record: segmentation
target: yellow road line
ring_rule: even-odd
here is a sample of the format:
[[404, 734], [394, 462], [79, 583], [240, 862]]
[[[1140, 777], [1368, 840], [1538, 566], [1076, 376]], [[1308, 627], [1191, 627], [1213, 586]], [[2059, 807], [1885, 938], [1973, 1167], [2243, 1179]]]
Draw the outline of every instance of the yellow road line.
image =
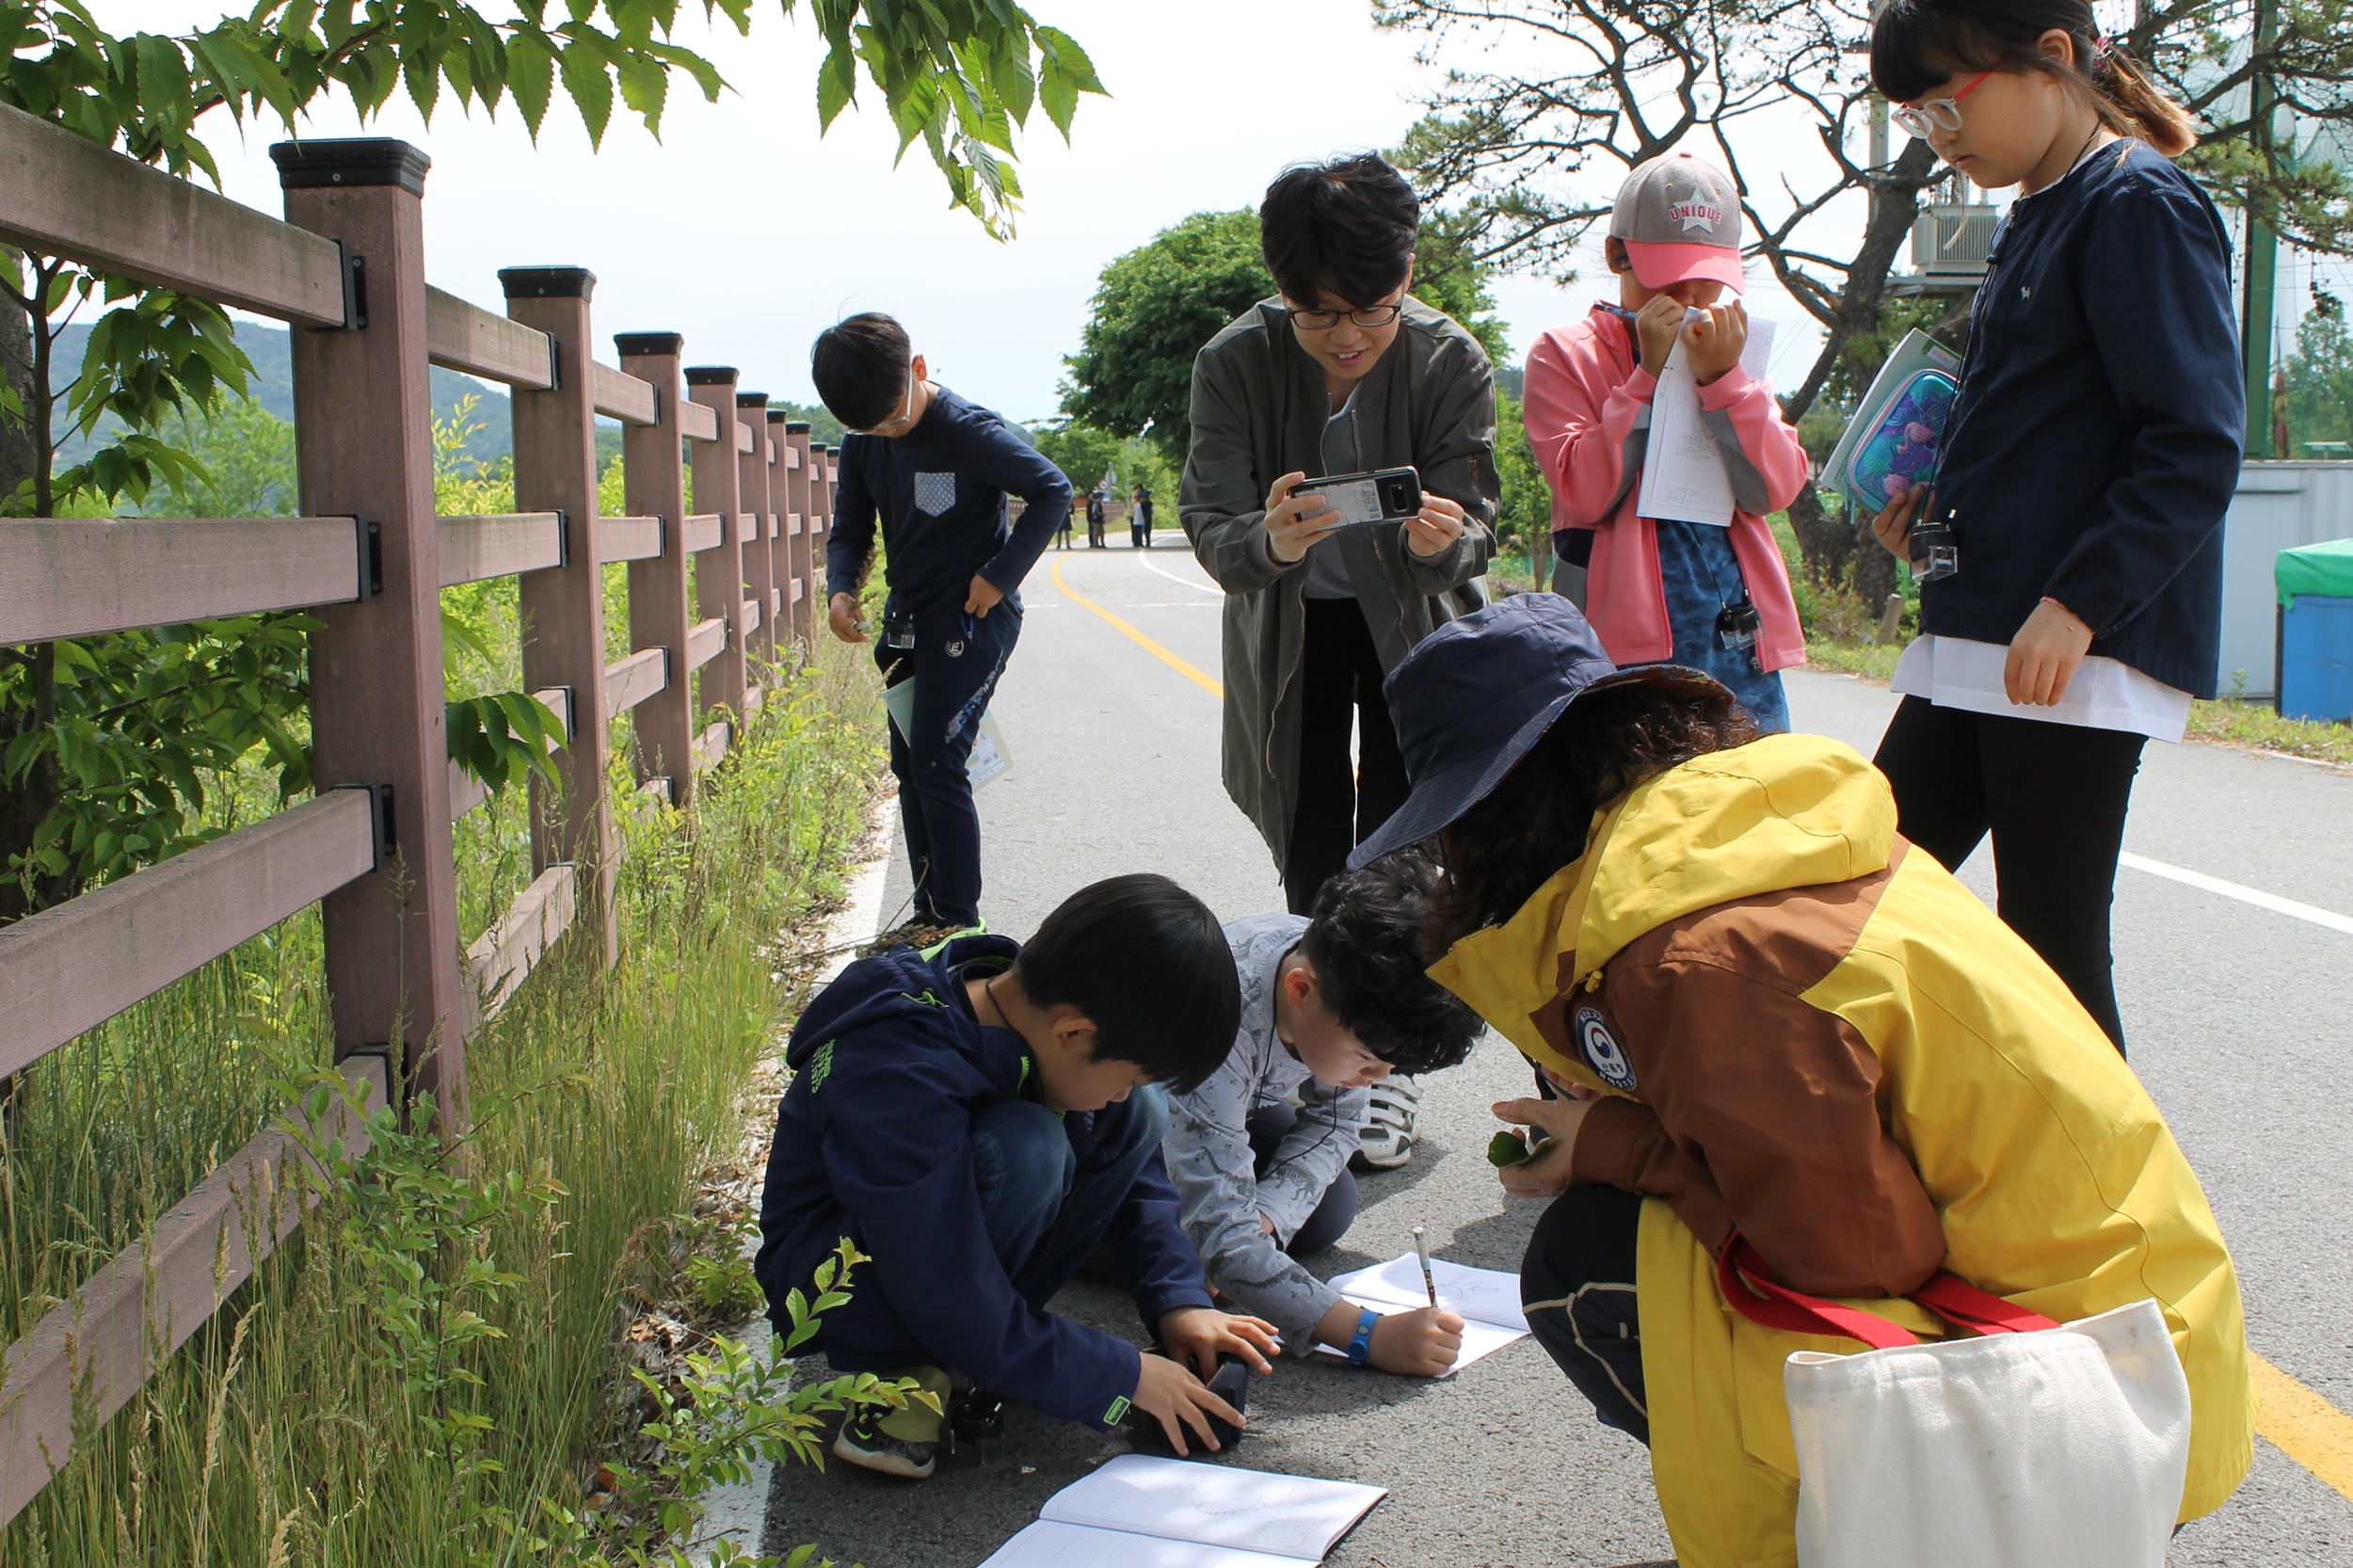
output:
[[2353, 1499], [2353, 1417], [2260, 1356], [2249, 1355], [2252, 1380], [2259, 1402], [2257, 1432], [2348, 1499]]
[[[2260, 1402], [2256, 1432], [2345, 1497], [2353, 1500], [2353, 1417], [2268, 1362], [2250, 1353], [2251, 1379]], [[1162, 662], [1223, 700], [1223, 684], [1111, 611], [1070, 589], [1063, 574], [1064, 559], [1056, 558], [1050, 572], [1057, 590], [1099, 616]]]
[[1064, 577], [1064, 559], [1058, 555], [1052, 566], [1051, 578], [1057, 589], [1074, 601], [1100, 616], [1144, 649], [1221, 700], [1225, 692], [1222, 682], [1180, 657], [1118, 616], [1070, 589]]

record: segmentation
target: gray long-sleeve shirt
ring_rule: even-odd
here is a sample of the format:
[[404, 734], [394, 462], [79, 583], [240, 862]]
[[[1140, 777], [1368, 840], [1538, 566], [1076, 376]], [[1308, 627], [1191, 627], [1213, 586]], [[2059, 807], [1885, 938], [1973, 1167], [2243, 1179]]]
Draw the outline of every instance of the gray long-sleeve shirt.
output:
[[[1202, 1257], [1209, 1279], [1239, 1309], [1274, 1322], [1293, 1354], [1312, 1349], [1314, 1326], [1340, 1296], [1281, 1250], [1315, 1209], [1353, 1152], [1369, 1108], [1369, 1090], [1322, 1084], [1281, 1042], [1274, 1027], [1275, 992], [1281, 966], [1310, 923], [1304, 916], [1279, 915], [1236, 920], [1223, 927], [1238, 968], [1243, 1007], [1235, 1048], [1222, 1067], [1192, 1095], [1173, 1096], [1163, 1158], [1179, 1194], [1181, 1224]], [[1285, 1098], [1296, 1086], [1300, 1113], [1263, 1177], [1257, 1177], [1245, 1125], [1251, 1111]], [[1259, 1222], [1263, 1213], [1276, 1227], [1271, 1235]]]

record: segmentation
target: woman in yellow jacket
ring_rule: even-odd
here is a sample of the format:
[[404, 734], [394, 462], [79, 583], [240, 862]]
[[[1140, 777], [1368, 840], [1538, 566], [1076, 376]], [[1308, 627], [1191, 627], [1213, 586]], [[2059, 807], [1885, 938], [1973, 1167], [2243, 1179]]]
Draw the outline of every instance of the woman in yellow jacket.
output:
[[1577, 610], [1559, 596], [1528, 594], [1442, 627], [1410, 652], [1385, 683], [1413, 786], [1409, 799], [1351, 864], [1434, 836], [1446, 872], [1434, 912], [1433, 973], [1536, 1063], [1562, 1097], [1506, 1102], [1497, 1113], [1549, 1137], [1535, 1158], [1504, 1173], [1514, 1195], [1554, 1197], [1532, 1240], [1521, 1277], [1531, 1327], [1604, 1419], [1650, 1444], [1659, 1503], [1684, 1568], [1793, 1564], [1798, 1473], [1781, 1369], [1792, 1351], [1857, 1352], [1856, 1343], [1768, 1329], [1732, 1311], [1719, 1289], [1715, 1256], [1737, 1229], [1787, 1287], [1860, 1304], [1928, 1337], [1946, 1331], [1906, 1297], [1940, 1268], [2060, 1322], [2153, 1297], [2164, 1312], [2192, 1392], [2192, 1439], [2181, 1519], [2217, 1509], [2249, 1468], [2253, 1410], [2236, 1273], [2201, 1187], [2158, 1112], [2099, 1028], [2035, 953], [1933, 859], [1900, 840], [1886, 781], [1844, 744], [1795, 733], [1760, 740], [1728, 692], [1702, 674], [1667, 665], [1615, 670]]

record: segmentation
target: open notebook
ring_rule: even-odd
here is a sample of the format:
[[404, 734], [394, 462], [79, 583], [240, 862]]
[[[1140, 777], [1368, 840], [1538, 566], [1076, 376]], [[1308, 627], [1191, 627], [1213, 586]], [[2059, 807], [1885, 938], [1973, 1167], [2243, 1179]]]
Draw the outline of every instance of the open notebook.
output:
[[[1528, 1335], [1517, 1274], [1472, 1268], [1435, 1258], [1431, 1266], [1441, 1306], [1460, 1314], [1465, 1324], [1462, 1349], [1454, 1371]], [[1331, 1277], [1330, 1282], [1346, 1299], [1383, 1313], [1426, 1307], [1429, 1300], [1417, 1256], [1410, 1252], [1387, 1263]], [[1331, 1354], [1343, 1353], [1325, 1345], [1317, 1349]]]
[[1304, 1568], [1316, 1563], [1386, 1494], [1384, 1488], [1137, 1454], [1122, 1454], [1053, 1496], [1040, 1511], [1041, 1516], [986, 1560], [981, 1568]]

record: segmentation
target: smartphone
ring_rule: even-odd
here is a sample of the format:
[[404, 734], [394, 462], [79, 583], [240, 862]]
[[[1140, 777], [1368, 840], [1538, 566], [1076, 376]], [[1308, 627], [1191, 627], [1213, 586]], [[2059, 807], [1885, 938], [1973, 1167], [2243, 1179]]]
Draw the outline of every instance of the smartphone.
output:
[[1419, 515], [1422, 504], [1422, 493], [1417, 470], [1407, 467], [1358, 473], [1307, 479], [1293, 488], [1292, 494], [1321, 493], [1328, 508], [1340, 514], [1339, 527], [1406, 519]]

